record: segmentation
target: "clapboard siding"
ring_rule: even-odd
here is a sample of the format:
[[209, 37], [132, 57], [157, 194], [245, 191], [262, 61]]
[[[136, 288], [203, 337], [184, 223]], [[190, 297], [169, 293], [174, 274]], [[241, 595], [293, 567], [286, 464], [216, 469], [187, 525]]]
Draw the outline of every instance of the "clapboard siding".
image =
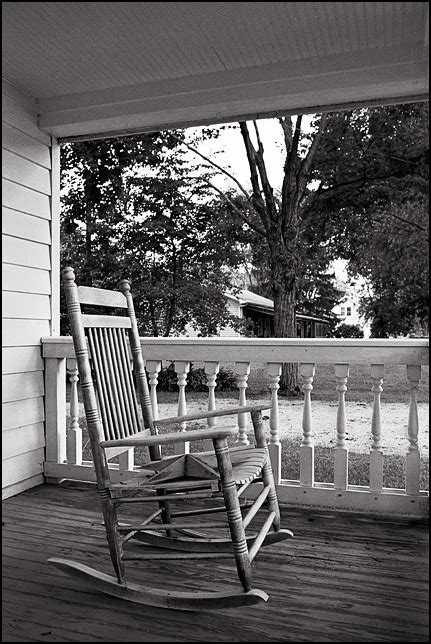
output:
[[2, 374], [9, 374], [36, 371], [43, 371], [43, 362], [41, 348], [37, 346], [33, 347], [29, 347], [6, 347], [2, 348]]
[[43, 421], [37, 424], [21, 427], [10, 430], [2, 431], [2, 448], [3, 458], [13, 458], [20, 455], [24, 449], [30, 453], [44, 447], [44, 430]]
[[[45, 420], [44, 407], [44, 398], [40, 397], [17, 401], [8, 402], [2, 404], [2, 430], [14, 430], [14, 429], [41, 423]], [[14, 432], [10, 432], [12, 437]]]
[[7, 235], [2, 235], [3, 257], [3, 262], [24, 266], [28, 266], [36, 268], [49, 269], [51, 264], [50, 259], [50, 247], [45, 244], [41, 244], [24, 239], [21, 239]]
[[23, 453], [14, 457], [4, 460], [2, 466], [2, 480], [3, 486], [12, 485], [41, 474], [43, 470], [44, 456], [44, 448], [38, 448], [38, 449]]
[[50, 297], [46, 295], [22, 293], [10, 292], [3, 292], [2, 297], [2, 303], [4, 310], [8, 310], [8, 315], [15, 319], [45, 319], [49, 320], [51, 315], [50, 308]]
[[18, 103], [18, 96], [14, 99], [2, 92], [2, 122], [14, 127], [19, 130], [29, 135], [38, 141], [44, 146], [49, 148], [51, 141], [50, 136], [38, 128], [36, 114], [30, 110], [26, 104], [25, 105], [21, 99]]
[[2, 274], [2, 290], [26, 293], [30, 293], [50, 295], [51, 291], [50, 272], [45, 270], [11, 264], [4, 264]]
[[39, 141], [10, 125], [2, 123], [2, 145], [3, 149], [13, 152], [47, 169], [51, 169], [51, 158], [48, 146], [41, 145]]
[[51, 194], [50, 175], [50, 171], [18, 155], [7, 150], [3, 150], [2, 159], [2, 177], [14, 182], [20, 184], [47, 195]]
[[50, 244], [51, 239], [50, 224], [48, 220], [41, 221], [41, 218], [4, 207], [2, 209], [2, 233], [8, 235], [46, 244]]
[[26, 372], [28, 373], [12, 374], [6, 374], [2, 376], [2, 400], [4, 404], [11, 401], [22, 401], [31, 398], [42, 396], [44, 392], [43, 372]]
[[40, 347], [40, 342], [41, 336], [50, 336], [50, 325], [48, 320], [34, 320], [2, 319], [2, 341], [3, 347], [11, 347], [36, 346]]
[[49, 196], [33, 190], [22, 185], [10, 181], [6, 179], [2, 179], [2, 205], [18, 211], [26, 213], [45, 219], [50, 220], [51, 216], [50, 204], [50, 200]]
[[[3, 83], [2, 140], [2, 246], [2, 305], [2, 359], [2, 436], [3, 440], [2, 467], [3, 472], [2, 493], [3, 499], [43, 482], [44, 438], [44, 365], [41, 355], [40, 337], [51, 334], [53, 314], [53, 299], [51, 266], [58, 260], [51, 260], [51, 255], [58, 252], [58, 241], [52, 249], [53, 230], [58, 228], [58, 221], [52, 222], [53, 205], [58, 199], [58, 161], [51, 152], [51, 137], [38, 129], [35, 101]], [[55, 166], [55, 181], [52, 170]]]

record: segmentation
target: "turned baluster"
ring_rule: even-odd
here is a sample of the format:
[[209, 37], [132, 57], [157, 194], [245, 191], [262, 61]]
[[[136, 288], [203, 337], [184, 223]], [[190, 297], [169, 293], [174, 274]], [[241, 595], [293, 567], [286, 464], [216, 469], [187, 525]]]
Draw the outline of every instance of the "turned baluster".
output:
[[[208, 394], [208, 411], [215, 411], [216, 407], [215, 392], [217, 381], [217, 375], [219, 372], [219, 362], [213, 362], [205, 362], [205, 366], [204, 368], [207, 380]], [[216, 423], [216, 418], [208, 418], [207, 423], [210, 426], [214, 426]]]
[[311, 363], [305, 363], [300, 365], [299, 372], [301, 379], [301, 387], [304, 394], [304, 401], [302, 421], [302, 427], [303, 435], [300, 447], [300, 482], [301, 486], [314, 486], [314, 446], [312, 442], [312, 419], [311, 396], [311, 392], [313, 388], [313, 382], [315, 371], [315, 365]]
[[381, 403], [380, 399], [383, 388], [382, 388], [384, 368], [384, 364], [372, 364], [371, 367], [372, 390], [374, 397], [373, 409], [371, 422], [372, 442], [370, 456], [370, 491], [375, 492], [381, 492], [383, 487], [383, 453], [380, 441], [381, 439]]
[[278, 398], [279, 382], [281, 374], [281, 363], [267, 363], [267, 367], [269, 378], [269, 388], [271, 391], [270, 429], [270, 434], [268, 446], [275, 482], [277, 485], [281, 479], [281, 446], [279, 438], [279, 417]]
[[[250, 372], [250, 363], [246, 362], [237, 362], [235, 365], [235, 371], [238, 377], [239, 399], [239, 407], [247, 405], [246, 398], [246, 389], [248, 385], [247, 383]], [[236, 443], [237, 442], [248, 446], [249, 442], [247, 434], [247, 430], [249, 415], [245, 413], [240, 413], [238, 416], [238, 425], [239, 431]]]
[[79, 411], [78, 388], [78, 382], [79, 378], [76, 360], [70, 360], [67, 371], [71, 385], [70, 398], [70, 421], [67, 430], [67, 459], [69, 464], [82, 465], [82, 430], [79, 424]]
[[[177, 374], [177, 380], [179, 389], [178, 400], [178, 416], [187, 415], [187, 407], [186, 402], [185, 389], [187, 382], [187, 374], [190, 368], [190, 363], [185, 361], [175, 361], [175, 370]], [[179, 454], [189, 453], [189, 443], [182, 443], [174, 444], [174, 453]], [[187, 427], [185, 422], [179, 424], [179, 431], [181, 432], [186, 431]]]
[[407, 376], [410, 388], [410, 399], [407, 430], [409, 443], [406, 455], [406, 494], [419, 494], [420, 488], [420, 454], [418, 445], [419, 425], [417, 401], [417, 392], [421, 374], [421, 365], [407, 365]]
[[146, 360], [146, 366], [149, 376], [150, 394], [153, 416], [154, 421], [159, 419], [158, 402], [157, 393], [158, 375], [161, 369], [161, 361], [153, 360]]
[[335, 489], [347, 490], [348, 485], [348, 450], [345, 439], [346, 433], [346, 421], [345, 398], [345, 393], [347, 389], [347, 382], [349, 374], [349, 364], [335, 364], [336, 390], [338, 393], [338, 401], [336, 425], [337, 436], [337, 440], [334, 457], [334, 485]]

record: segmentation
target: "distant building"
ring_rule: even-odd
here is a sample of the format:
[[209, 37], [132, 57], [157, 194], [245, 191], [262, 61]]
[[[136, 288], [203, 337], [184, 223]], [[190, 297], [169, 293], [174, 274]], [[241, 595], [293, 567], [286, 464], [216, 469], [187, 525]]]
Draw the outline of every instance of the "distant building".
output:
[[[253, 329], [255, 337], [266, 338], [274, 337], [274, 305], [272, 300], [261, 296], [247, 290], [241, 290], [237, 296], [230, 294], [226, 294], [227, 306], [230, 313], [241, 319], [250, 319], [253, 324]], [[296, 313], [297, 329], [297, 337], [309, 338], [318, 337], [326, 337], [329, 326], [329, 322], [321, 318], [307, 315], [300, 313]], [[221, 337], [240, 337], [240, 333], [231, 327], [225, 327], [218, 332]], [[198, 331], [191, 329], [187, 329], [187, 335], [191, 337], [198, 336]]]

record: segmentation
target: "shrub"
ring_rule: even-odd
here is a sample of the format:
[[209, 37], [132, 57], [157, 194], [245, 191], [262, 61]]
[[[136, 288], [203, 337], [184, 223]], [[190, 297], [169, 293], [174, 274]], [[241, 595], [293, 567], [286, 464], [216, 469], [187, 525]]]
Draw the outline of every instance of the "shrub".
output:
[[[207, 377], [203, 368], [193, 368], [193, 364], [191, 364], [189, 373], [187, 375], [187, 380], [186, 391], [200, 392], [204, 392], [208, 391], [207, 382]], [[162, 369], [159, 374], [158, 383], [158, 389], [164, 391], [178, 391], [177, 377], [173, 361], [168, 366]], [[236, 389], [237, 385], [237, 378], [234, 372], [229, 369], [221, 368], [218, 374], [217, 379], [216, 390], [223, 391]]]
[[362, 329], [359, 325], [350, 325], [345, 323], [341, 323], [333, 330], [332, 336], [336, 338], [364, 338], [364, 333]]

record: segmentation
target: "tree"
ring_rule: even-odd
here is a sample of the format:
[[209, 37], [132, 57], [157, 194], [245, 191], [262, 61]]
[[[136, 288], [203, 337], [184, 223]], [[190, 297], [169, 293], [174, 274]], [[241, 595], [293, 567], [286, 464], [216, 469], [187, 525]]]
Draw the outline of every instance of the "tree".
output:
[[331, 335], [336, 338], [364, 338], [364, 333], [360, 326], [355, 324], [356, 325], [350, 325], [345, 323], [341, 323], [337, 325]]
[[231, 287], [231, 272], [241, 261], [240, 243], [245, 234], [231, 221], [228, 204], [208, 192], [208, 186], [190, 175], [190, 168], [177, 148], [182, 133], [160, 133], [152, 135], [88, 142], [65, 146], [63, 156], [62, 264], [71, 264], [79, 269], [81, 283], [102, 287], [115, 288], [120, 278], [126, 276], [132, 281], [138, 320], [143, 333], [166, 336], [183, 332], [188, 324], [198, 328], [203, 336], [214, 333], [217, 328], [234, 321], [227, 311], [224, 291]]
[[[423, 192], [427, 183], [425, 172], [427, 154], [424, 148], [424, 103], [406, 106], [393, 106], [316, 115], [308, 132], [302, 131], [302, 116], [278, 118], [284, 137], [285, 152], [284, 177], [280, 195], [276, 193], [271, 185], [258, 123], [239, 122], [250, 172], [251, 192], [247, 191], [231, 174], [243, 201], [238, 215], [254, 231], [261, 254], [265, 259], [271, 296], [274, 301], [275, 337], [292, 337], [296, 335], [295, 310], [300, 298], [300, 284], [304, 276], [313, 274], [313, 264], [319, 266], [320, 276], [333, 258], [340, 257], [349, 259], [351, 275], [364, 274], [369, 278], [373, 276], [370, 270], [367, 275], [365, 257], [369, 257], [368, 268], [372, 262], [368, 235], [390, 200], [391, 206], [387, 214], [393, 224], [404, 220], [408, 227], [418, 225], [402, 215], [397, 215], [392, 205], [409, 199], [417, 203], [417, 194]], [[297, 390], [297, 371], [292, 364], [283, 368], [282, 389], [292, 392]]]

